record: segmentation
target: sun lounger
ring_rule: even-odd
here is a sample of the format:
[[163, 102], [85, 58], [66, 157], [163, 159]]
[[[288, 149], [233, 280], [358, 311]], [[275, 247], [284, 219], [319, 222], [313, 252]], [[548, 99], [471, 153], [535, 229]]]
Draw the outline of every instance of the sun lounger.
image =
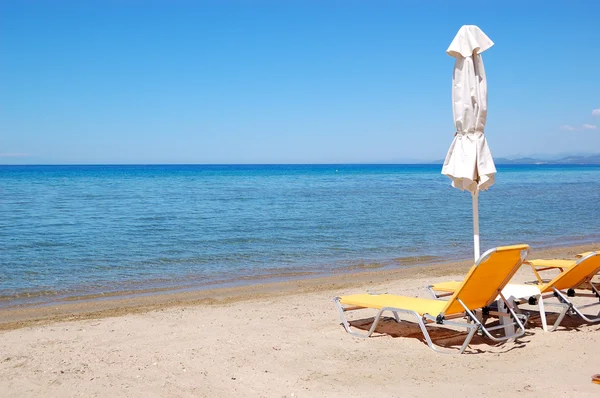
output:
[[540, 284], [546, 283], [551, 279], [544, 279], [540, 274], [541, 271], [556, 270], [562, 272], [566, 269], [576, 264], [578, 260], [591, 254], [595, 252], [589, 251], [591, 252], [586, 252], [577, 254], [573, 260], [557, 259], [537, 259], [529, 260], [525, 261], [525, 264], [529, 265], [537, 279]]
[[[600, 313], [595, 317], [591, 317], [583, 313], [582, 310], [589, 307], [600, 305], [600, 291], [591, 280], [600, 270], [600, 252], [586, 252], [576, 260], [533, 260], [529, 262], [533, 269], [537, 270], [555, 268], [563, 271], [545, 283], [536, 271], [535, 273], [538, 280], [538, 285], [528, 285], [508, 284], [503, 290], [503, 295], [508, 298], [512, 297], [517, 305], [523, 304], [538, 305], [543, 329], [547, 331], [554, 331], [560, 324], [566, 314], [576, 314], [586, 321], [591, 323], [600, 321]], [[460, 286], [462, 282], [444, 282], [428, 286], [429, 290], [435, 298], [440, 298], [453, 295]], [[559, 307], [560, 311], [552, 328], [548, 329], [545, 308], [547, 306]], [[594, 302], [588, 304], [576, 306], [570, 299], [575, 296], [582, 297], [594, 297]], [[583, 293], [577, 288], [583, 285], [590, 288], [593, 293]], [[558, 302], [547, 302], [547, 299], [557, 298]], [[532, 287], [536, 288], [533, 292]]]
[[[413, 317], [417, 321], [429, 347], [438, 352], [448, 352], [433, 343], [426, 326], [457, 328], [465, 328], [468, 332], [464, 342], [458, 352], [463, 353], [475, 333], [480, 330], [496, 343], [523, 335], [525, 330], [526, 317], [509, 308], [509, 315], [519, 329], [515, 333], [499, 337], [490, 333], [505, 326], [486, 327], [476, 316], [476, 310], [480, 309], [485, 312], [490, 311], [489, 307], [499, 295], [507, 306], [509, 302], [503, 298], [501, 291], [524, 261], [529, 249], [529, 245], [517, 245], [496, 248], [487, 251], [480, 257], [448, 301], [432, 299], [408, 297], [389, 294], [360, 294], [338, 297], [334, 299], [344, 327], [348, 333], [360, 337], [368, 337], [372, 335], [383, 313], [388, 311], [393, 314], [397, 322], [400, 322], [399, 313]], [[378, 311], [368, 332], [362, 333], [352, 331], [345, 315], [347, 311], [362, 309], [377, 309]]]

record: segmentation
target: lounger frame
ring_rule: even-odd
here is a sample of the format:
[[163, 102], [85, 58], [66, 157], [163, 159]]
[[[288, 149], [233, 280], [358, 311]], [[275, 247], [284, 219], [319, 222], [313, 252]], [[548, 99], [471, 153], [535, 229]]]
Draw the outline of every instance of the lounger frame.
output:
[[346, 317], [346, 312], [355, 310], [368, 309], [364, 307], [344, 307], [340, 302], [340, 297], [333, 298], [338, 310], [343, 326], [348, 333], [356, 337], [367, 338], [373, 334], [378, 325], [380, 320], [385, 312], [388, 311], [392, 313], [396, 322], [401, 323], [399, 313], [407, 314], [415, 319], [420, 328], [429, 347], [433, 350], [439, 353], [451, 354], [456, 352], [455, 350], [445, 349], [434, 344], [428, 331], [426, 326], [466, 328], [467, 334], [464, 341], [458, 352], [459, 354], [464, 352], [475, 334], [479, 330], [494, 342], [500, 342], [505, 341], [522, 336], [525, 332], [525, 326], [529, 315], [518, 313], [513, 309], [502, 295], [502, 299], [509, 309], [509, 313], [503, 313], [492, 311], [488, 312], [491, 315], [511, 317], [518, 328], [516, 332], [502, 337], [498, 337], [491, 334], [494, 330], [504, 329], [507, 325], [502, 325], [490, 327], [486, 327], [478, 317], [476, 311], [472, 311], [466, 307], [462, 301], [458, 300], [465, 310], [464, 314], [457, 314], [449, 319], [465, 318], [466, 322], [457, 322], [446, 318], [439, 320], [438, 318], [428, 314], [421, 316], [415, 311], [392, 307], [385, 307], [380, 309], [375, 316], [370, 328], [366, 333], [356, 332], [352, 330], [349, 322]]

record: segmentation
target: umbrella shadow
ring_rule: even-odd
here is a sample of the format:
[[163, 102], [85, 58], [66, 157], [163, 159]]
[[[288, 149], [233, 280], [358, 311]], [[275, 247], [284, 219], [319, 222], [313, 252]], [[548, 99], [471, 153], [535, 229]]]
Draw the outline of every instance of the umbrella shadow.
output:
[[[415, 322], [402, 319], [399, 323], [393, 317], [382, 317], [370, 338], [379, 338], [387, 336], [394, 338], [412, 338], [418, 340], [427, 346], [427, 343], [419, 325]], [[523, 336], [512, 340], [510, 344], [506, 344], [506, 342], [494, 342], [486, 336], [480, 333], [473, 336], [468, 348], [464, 353], [469, 354], [482, 353], [486, 352], [485, 347], [504, 347], [500, 352], [506, 352], [523, 347], [528, 341], [523, 338], [530, 336], [531, 332], [526, 332]], [[467, 336], [467, 333], [459, 330], [437, 327], [426, 327], [434, 344], [445, 349], [458, 351]], [[361, 330], [368, 331], [373, 323], [375, 317], [370, 317], [354, 320], [349, 322], [350, 326]], [[493, 337], [501, 337], [503, 332], [492, 332]], [[493, 327], [493, 323], [485, 325]]]

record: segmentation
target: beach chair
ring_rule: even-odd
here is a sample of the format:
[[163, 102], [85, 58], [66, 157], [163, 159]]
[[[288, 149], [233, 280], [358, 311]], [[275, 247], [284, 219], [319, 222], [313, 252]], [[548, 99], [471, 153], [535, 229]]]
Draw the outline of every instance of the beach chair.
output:
[[[387, 311], [392, 313], [396, 321], [400, 322], [399, 313], [415, 318], [429, 347], [437, 352], [447, 353], [449, 352], [434, 344], [427, 330], [427, 326], [454, 328], [465, 328], [468, 334], [457, 353], [463, 353], [476, 332], [480, 330], [492, 340], [498, 342], [521, 336], [525, 331], [526, 316], [517, 313], [509, 306], [509, 313], [504, 315], [512, 317], [518, 329], [515, 333], [498, 337], [490, 333], [505, 326], [486, 327], [476, 316], [476, 310], [480, 309], [485, 312], [490, 311], [489, 306], [500, 296], [505, 304], [509, 304], [502, 294], [502, 290], [524, 261], [529, 249], [529, 245], [514, 245], [488, 250], [480, 257], [464, 279], [458, 286], [448, 301], [433, 299], [408, 297], [389, 294], [360, 294], [336, 297], [334, 301], [339, 312], [343, 326], [348, 333], [354, 336], [367, 338], [372, 335], [383, 313]], [[347, 311], [363, 309], [377, 309], [378, 311], [370, 328], [366, 333], [353, 332], [345, 315]]]
[[[544, 331], [556, 331], [566, 314], [577, 315], [586, 321], [592, 323], [600, 321], [600, 311], [594, 318], [583, 313], [582, 309], [600, 305], [600, 290], [591, 279], [600, 271], [600, 252], [587, 252], [581, 254], [577, 260], [532, 260], [528, 262], [532, 268], [538, 280], [536, 285], [526, 284], [508, 284], [503, 290], [503, 295], [512, 299], [516, 305], [526, 304], [538, 306], [541, 320]], [[441, 282], [427, 287], [435, 299], [453, 295], [456, 290], [461, 286], [461, 282]], [[552, 327], [548, 329], [545, 306], [559, 307], [560, 311], [556, 320]], [[554, 268], [563, 271], [547, 282], [539, 275], [538, 271]], [[571, 297], [589, 297], [594, 298], [594, 302], [577, 306], [572, 302]], [[581, 291], [583, 286], [590, 289], [591, 293]], [[547, 300], [556, 298], [559, 302], [548, 302]]]
[[561, 272], [577, 263], [578, 259], [585, 257], [595, 252], [589, 251], [591, 252], [586, 252], [575, 255], [575, 259], [571, 260], [561, 259], [539, 259], [529, 260], [525, 261], [525, 264], [529, 265], [537, 279], [539, 284], [543, 284], [549, 282], [550, 279], [543, 278], [540, 272], [544, 271], [553, 270], [557, 270]]

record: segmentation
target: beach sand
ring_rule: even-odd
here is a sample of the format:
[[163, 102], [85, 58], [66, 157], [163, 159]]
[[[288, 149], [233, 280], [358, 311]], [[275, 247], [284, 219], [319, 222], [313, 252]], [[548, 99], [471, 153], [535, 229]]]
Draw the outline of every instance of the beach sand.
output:
[[[0, 393], [1, 397], [78, 396], [176, 397], [218, 396], [289, 397], [381, 396], [390, 397], [443, 395], [470, 396], [600, 396], [600, 385], [591, 383], [591, 376], [600, 372], [600, 325], [586, 324], [576, 319], [566, 319], [566, 326], [553, 333], [544, 333], [539, 326], [539, 318], [534, 317], [526, 335], [514, 342], [494, 346], [480, 337], [475, 337], [467, 353], [459, 356], [438, 354], [428, 348], [415, 324], [386, 321], [377, 330], [382, 333], [368, 339], [357, 338], [345, 333], [331, 299], [339, 295], [363, 292], [387, 292], [419, 297], [428, 297], [425, 286], [433, 282], [462, 278], [472, 262], [463, 261], [424, 267], [335, 275], [331, 277], [274, 283], [234, 288], [67, 302], [48, 306], [0, 310]], [[577, 253], [600, 248], [600, 243], [575, 247], [534, 250], [528, 258], [571, 258]], [[441, 330], [432, 335], [443, 345], [455, 341], [455, 334]], [[532, 274], [523, 268], [516, 277], [517, 281], [532, 280]]]

